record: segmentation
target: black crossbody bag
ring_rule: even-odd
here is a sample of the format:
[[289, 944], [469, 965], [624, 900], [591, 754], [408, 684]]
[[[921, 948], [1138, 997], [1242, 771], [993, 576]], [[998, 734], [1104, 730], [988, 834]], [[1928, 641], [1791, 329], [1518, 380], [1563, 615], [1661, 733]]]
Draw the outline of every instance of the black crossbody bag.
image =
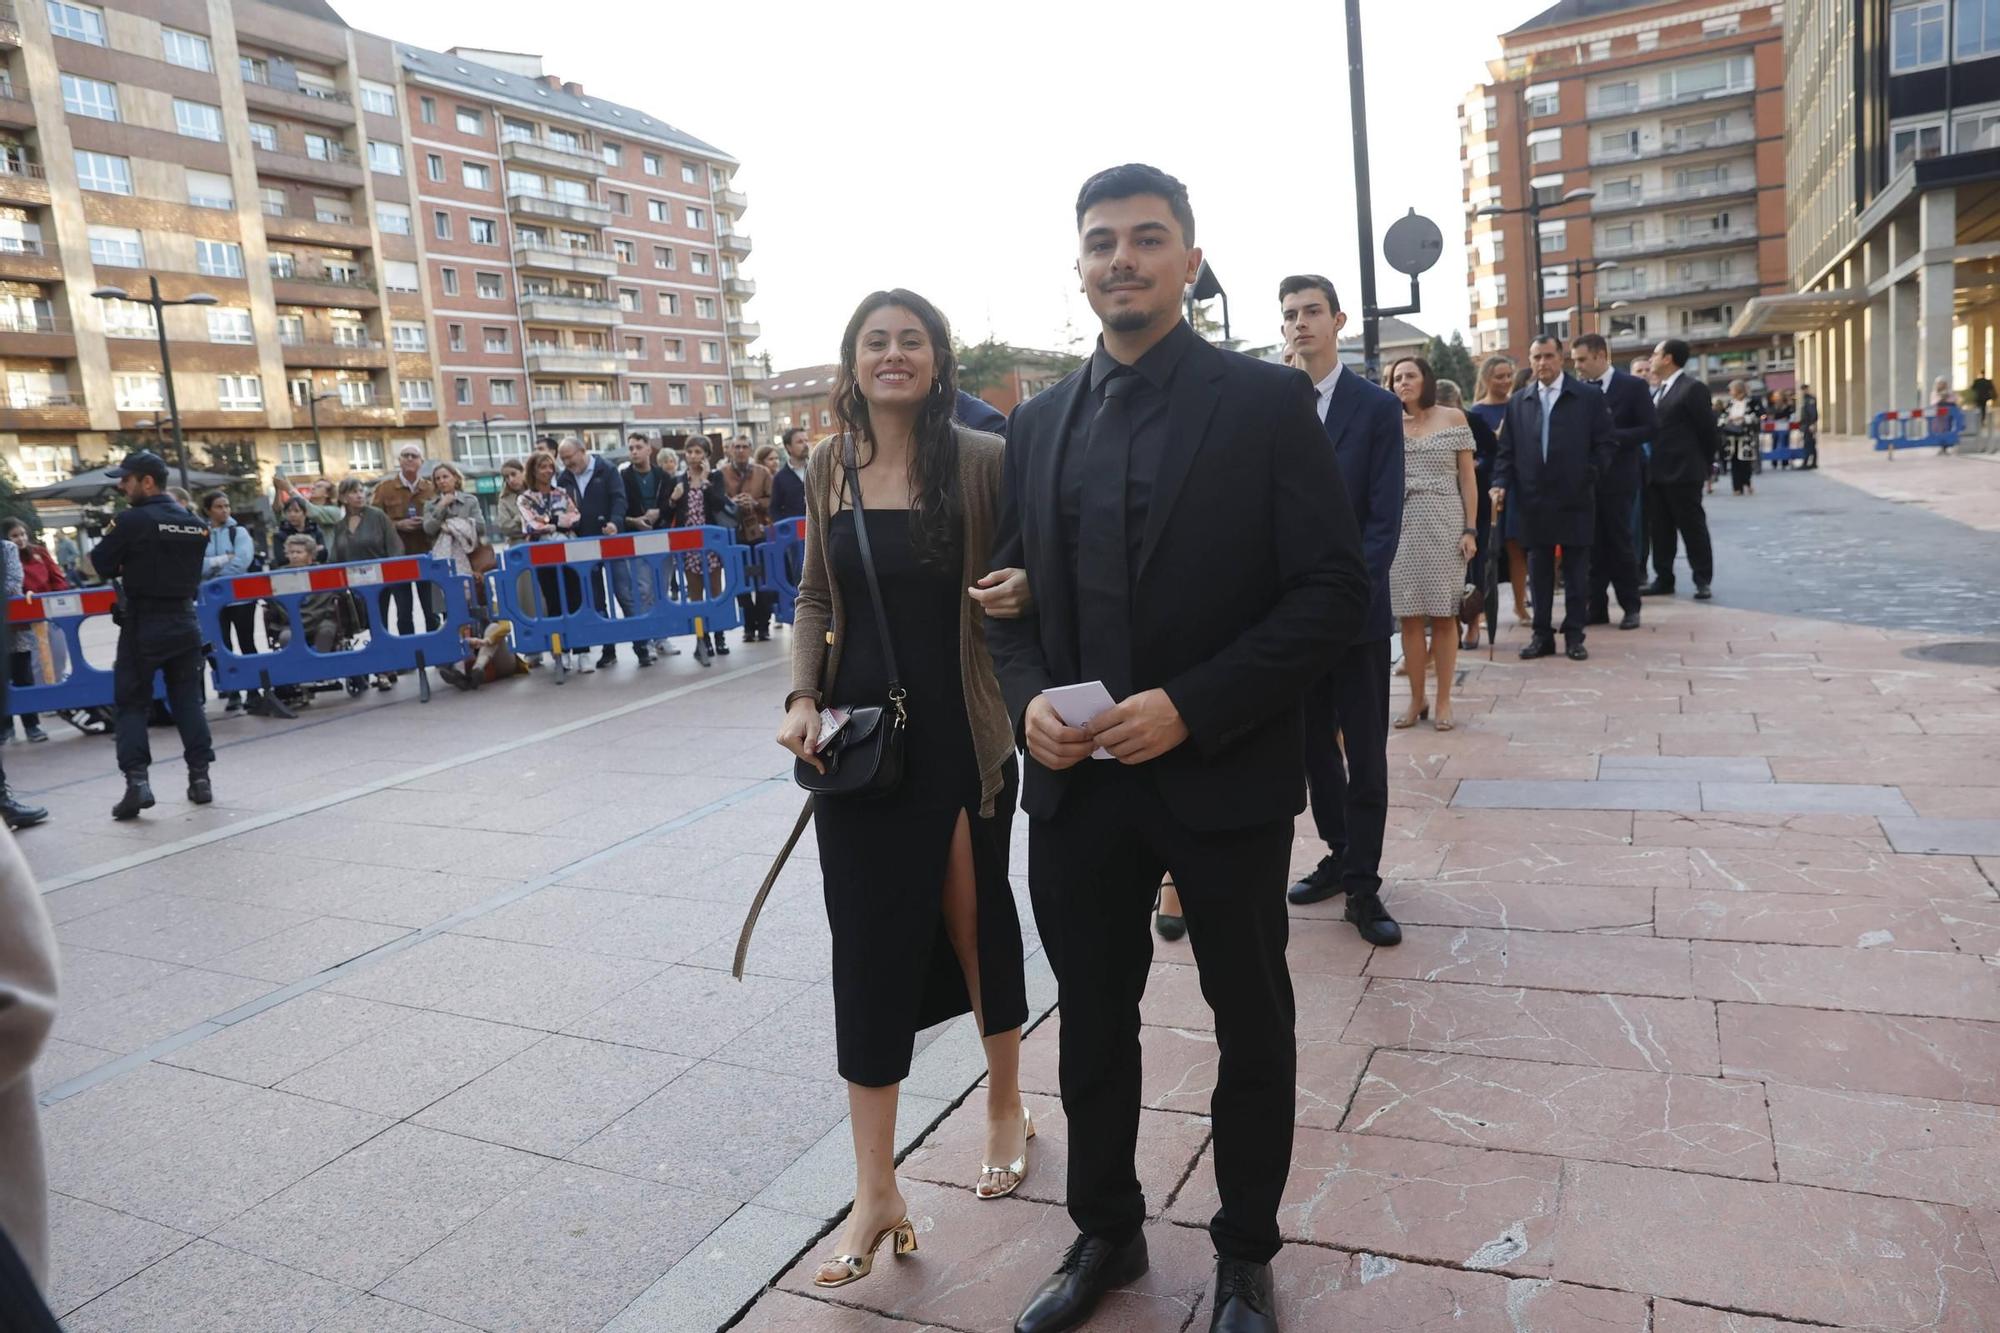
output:
[[904, 770], [904, 746], [908, 719], [906, 701], [876, 573], [860, 491], [855, 447], [851, 439], [844, 442], [844, 465], [854, 526], [889, 683], [886, 705], [847, 706], [848, 722], [817, 755], [827, 768], [824, 774], [803, 759], [795, 760], [794, 776], [798, 786], [818, 797], [859, 797], [885, 794], [899, 786]]

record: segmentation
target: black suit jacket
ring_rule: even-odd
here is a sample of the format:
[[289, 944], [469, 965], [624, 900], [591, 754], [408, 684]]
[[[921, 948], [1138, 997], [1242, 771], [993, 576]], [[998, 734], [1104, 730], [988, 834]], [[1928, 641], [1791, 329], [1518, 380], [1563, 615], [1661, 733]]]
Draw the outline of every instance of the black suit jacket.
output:
[[1615, 446], [1610, 463], [1599, 479], [1599, 490], [1628, 495], [1639, 488], [1644, 458], [1643, 446], [1653, 439], [1657, 429], [1657, 419], [1648, 382], [1628, 372], [1613, 368], [1608, 385], [1602, 389], [1611, 412]]
[[1492, 484], [1506, 492], [1503, 504], [1517, 512], [1523, 546], [1573, 545], [1588, 546], [1595, 540], [1596, 482], [1609, 465], [1616, 445], [1610, 412], [1603, 393], [1566, 373], [1549, 422], [1548, 459], [1541, 455], [1542, 408], [1539, 382], [1533, 382], [1511, 397], [1498, 445]]
[[773, 480], [770, 516], [773, 522], [794, 517], [803, 517], [806, 513], [806, 503], [805, 480], [787, 463], [782, 462]]
[[1403, 514], [1405, 450], [1402, 405], [1394, 395], [1345, 368], [1335, 382], [1324, 425], [1354, 511], [1373, 585], [1369, 609], [1355, 643], [1386, 640], [1396, 633], [1391, 611], [1389, 576], [1399, 545]]
[[1654, 403], [1659, 425], [1653, 438], [1649, 470], [1649, 484], [1680, 485], [1700, 483], [1708, 478], [1714, 459], [1720, 454], [1722, 445], [1709, 387], [1683, 371], [1665, 394]]
[[[1194, 342], [1174, 374], [1169, 398], [1168, 433], [1135, 571], [1132, 614], [1134, 691], [1164, 688], [1191, 733], [1187, 742], [1145, 766], [1177, 820], [1202, 831], [1246, 827], [1296, 815], [1305, 801], [1300, 699], [1359, 632], [1371, 593], [1354, 514], [1317, 414], [1312, 385], [1302, 373]], [[1011, 417], [993, 567], [1025, 567], [1035, 594], [1035, 607], [1022, 619], [986, 621], [986, 638], [1018, 738], [1027, 706], [1046, 688], [1080, 681], [1075, 568], [1066, 558], [1057, 498], [1062, 455], [1072, 424], [1090, 404], [1086, 366], [1019, 406]], [[1021, 806], [1035, 819], [1054, 816], [1069, 785], [1069, 773], [1052, 773], [1028, 758]]]
[[627, 510], [625, 485], [614, 465], [602, 457], [592, 454], [588, 468], [581, 481], [566, 467], [558, 466], [556, 477], [558, 484], [570, 493], [578, 508], [580, 518], [571, 533], [575, 537], [598, 536], [606, 524], [622, 531]]

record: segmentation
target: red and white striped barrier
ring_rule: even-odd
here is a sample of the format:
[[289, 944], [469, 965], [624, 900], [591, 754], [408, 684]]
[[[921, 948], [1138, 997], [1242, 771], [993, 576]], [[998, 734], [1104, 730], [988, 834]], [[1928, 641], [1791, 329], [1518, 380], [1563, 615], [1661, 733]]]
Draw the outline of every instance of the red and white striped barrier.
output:
[[578, 538], [564, 541], [535, 543], [526, 547], [529, 565], [537, 567], [701, 550], [705, 544], [703, 528], [682, 528], [591, 538]]
[[420, 559], [413, 557], [377, 562], [274, 570], [264, 574], [237, 576], [228, 580], [231, 601], [246, 601], [298, 593], [353, 590], [420, 581], [425, 577]]

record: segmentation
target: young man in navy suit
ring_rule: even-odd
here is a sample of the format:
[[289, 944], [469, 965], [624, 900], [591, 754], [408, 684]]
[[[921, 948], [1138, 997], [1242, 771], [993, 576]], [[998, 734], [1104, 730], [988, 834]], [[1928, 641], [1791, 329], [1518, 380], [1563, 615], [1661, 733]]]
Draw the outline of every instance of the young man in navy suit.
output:
[[1610, 596], [1614, 593], [1622, 614], [1619, 630], [1640, 628], [1639, 566], [1634, 550], [1632, 513], [1642, 484], [1642, 452], [1658, 426], [1650, 386], [1644, 379], [1612, 367], [1608, 343], [1600, 334], [1588, 333], [1576, 338], [1572, 347], [1577, 378], [1603, 392], [1612, 415], [1615, 448], [1609, 468], [1597, 480], [1595, 541], [1592, 548], [1589, 587], [1589, 624], [1608, 624]]
[[1329, 850], [1316, 869], [1288, 890], [1292, 904], [1310, 904], [1347, 892], [1346, 917], [1372, 945], [1400, 944], [1401, 930], [1380, 901], [1380, 867], [1389, 791], [1386, 749], [1389, 732], [1390, 642], [1393, 632], [1388, 579], [1400, 539], [1404, 481], [1404, 445], [1401, 404], [1393, 394], [1340, 365], [1337, 339], [1347, 320], [1330, 280], [1314, 274], [1287, 276], [1279, 287], [1283, 332], [1295, 365], [1314, 381], [1317, 408], [1355, 514], [1372, 585], [1368, 613], [1332, 670], [1307, 692], [1304, 709], [1306, 768], [1314, 826]]

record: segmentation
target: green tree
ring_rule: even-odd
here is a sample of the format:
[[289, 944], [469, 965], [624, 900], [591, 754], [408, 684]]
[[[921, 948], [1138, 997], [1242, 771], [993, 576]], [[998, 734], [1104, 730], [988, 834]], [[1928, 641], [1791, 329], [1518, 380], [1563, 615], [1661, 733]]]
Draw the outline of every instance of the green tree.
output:
[[33, 502], [22, 497], [22, 489], [10, 464], [4, 457], [0, 457], [0, 520], [17, 517], [27, 524], [32, 532], [39, 534], [42, 527], [41, 520]]
[[1438, 378], [1451, 380], [1458, 384], [1468, 398], [1476, 397], [1477, 390], [1474, 382], [1476, 368], [1460, 334], [1455, 330], [1448, 342], [1437, 336], [1432, 336], [1423, 352]]
[[959, 343], [954, 350], [957, 358], [959, 386], [967, 392], [978, 395], [1003, 383], [1019, 358], [1014, 348], [990, 336], [976, 344]]

